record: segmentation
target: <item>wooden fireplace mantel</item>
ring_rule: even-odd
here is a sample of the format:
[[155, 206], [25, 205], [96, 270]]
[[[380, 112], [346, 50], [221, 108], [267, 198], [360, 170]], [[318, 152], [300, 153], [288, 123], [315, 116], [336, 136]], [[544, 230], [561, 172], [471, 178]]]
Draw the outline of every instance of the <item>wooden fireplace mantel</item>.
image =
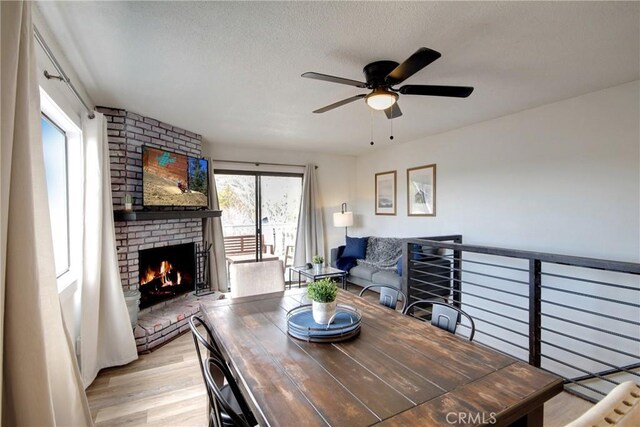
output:
[[218, 210], [196, 210], [174, 211], [145, 211], [141, 210], [135, 211], [114, 211], [114, 221], [143, 221], [150, 220], [173, 219], [181, 219], [200, 218], [217, 217], [221, 216], [222, 211]]

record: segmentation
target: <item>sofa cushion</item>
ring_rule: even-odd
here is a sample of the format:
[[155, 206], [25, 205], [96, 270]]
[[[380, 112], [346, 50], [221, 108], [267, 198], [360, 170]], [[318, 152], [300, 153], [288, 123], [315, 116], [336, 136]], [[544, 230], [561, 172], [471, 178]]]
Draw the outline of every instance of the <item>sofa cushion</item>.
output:
[[372, 275], [372, 283], [375, 284], [387, 285], [395, 287], [400, 289], [402, 281], [402, 277], [392, 271], [378, 271]]
[[366, 237], [361, 238], [353, 237], [346, 236], [346, 246], [341, 256], [344, 257], [349, 257], [357, 259], [365, 259], [366, 253], [368, 238]]
[[374, 268], [362, 265], [359, 265], [352, 268], [349, 272], [350, 275], [362, 279], [371, 281], [374, 274], [377, 270]]

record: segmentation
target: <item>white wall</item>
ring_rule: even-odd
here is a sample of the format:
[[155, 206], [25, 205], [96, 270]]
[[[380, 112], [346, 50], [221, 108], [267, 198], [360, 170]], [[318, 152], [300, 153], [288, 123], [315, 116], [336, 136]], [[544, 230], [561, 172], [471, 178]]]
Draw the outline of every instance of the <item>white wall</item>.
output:
[[[352, 156], [336, 155], [303, 151], [278, 151], [269, 149], [241, 147], [203, 141], [203, 155], [214, 159], [259, 162], [266, 162], [290, 164], [304, 164], [311, 163], [319, 166], [316, 171], [319, 185], [320, 198], [322, 202], [325, 233], [325, 244], [327, 253], [329, 248], [344, 244], [344, 228], [337, 228], [333, 226], [332, 214], [339, 211], [342, 203], [346, 201], [350, 210], [352, 208], [355, 192], [356, 175], [355, 170], [356, 159]], [[258, 168], [262, 171], [282, 171], [282, 168], [265, 165]]]
[[[357, 214], [362, 216], [362, 226], [353, 232], [360, 235], [415, 236], [461, 233], [465, 243], [496, 246], [638, 262], [640, 257], [640, 82], [636, 81], [618, 86], [484, 122], [412, 142], [383, 149], [357, 158]], [[437, 163], [437, 217], [408, 217], [406, 213], [406, 168]], [[398, 216], [375, 216], [374, 211], [374, 173], [398, 170]]]

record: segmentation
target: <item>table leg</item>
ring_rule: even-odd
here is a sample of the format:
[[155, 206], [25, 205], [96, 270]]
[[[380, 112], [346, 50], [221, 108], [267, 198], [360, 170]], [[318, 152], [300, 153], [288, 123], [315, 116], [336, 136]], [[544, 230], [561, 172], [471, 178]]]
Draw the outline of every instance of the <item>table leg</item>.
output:
[[544, 413], [543, 408], [543, 404], [530, 412], [513, 423], [510, 424], [510, 427], [543, 427], [543, 415]]

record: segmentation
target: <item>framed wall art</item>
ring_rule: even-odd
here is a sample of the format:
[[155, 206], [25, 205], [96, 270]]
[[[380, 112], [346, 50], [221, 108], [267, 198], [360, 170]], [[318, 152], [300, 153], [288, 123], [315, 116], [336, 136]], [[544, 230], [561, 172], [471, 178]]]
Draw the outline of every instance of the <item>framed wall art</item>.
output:
[[436, 164], [422, 166], [407, 169], [407, 204], [408, 216], [436, 216]]
[[375, 215], [396, 215], [396, 171], [391, 171], [387, 172], [375, 173]]

